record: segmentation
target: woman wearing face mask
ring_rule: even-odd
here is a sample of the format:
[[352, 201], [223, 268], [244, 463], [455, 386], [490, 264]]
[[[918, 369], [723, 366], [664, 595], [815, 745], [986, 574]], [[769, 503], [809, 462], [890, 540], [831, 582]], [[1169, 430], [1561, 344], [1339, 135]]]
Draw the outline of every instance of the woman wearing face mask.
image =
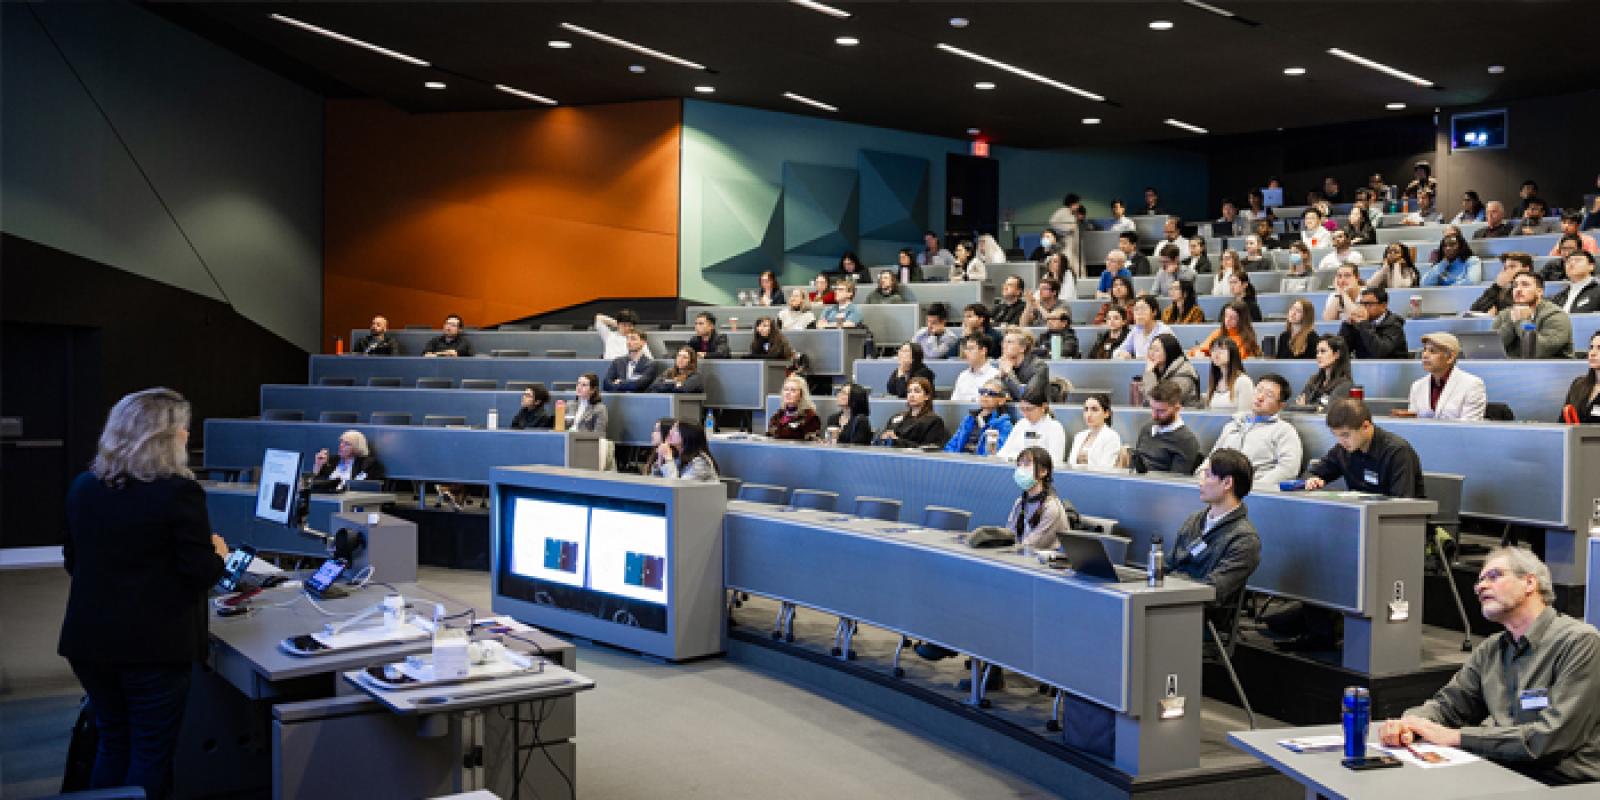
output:
[[[1004, 406], [1008, 396], [1004, 385], [999, 379], [990, 379], [979, 391], [979, 408], [968, 412], [955, 433], [945, 445], [944, 451], [954, 453], [970, 453], [982, 456], [994, 455], [1003, 445], [1009, 436], [1012, 428], [1012, 421]], [[987, 434], [991, 429], [998, 434], [992, 449], [989, 444]]]
[[1020, 453], [1013, 474], [1014, 483], [1022, 492], [1009, 514], [1007, 526], [1016, 533], [1019, 546], [1025, 553], [1054, 549], [1058, 542], [1058, 534], [1070, 531], [1079, 520], [1079, 515], [1071, 503], [1058, 496], [1053, 485], [1053, 460], [1046, 449], [1030, 446]]
[[829, 416], [826, 423], [827, 428], [838, 428], [837, 442], [841, 444], [871, 445], [874, 435], [869, 414], [869, 395], [866, 388], [857, 384], [851, 383], [841, 387], [835, 397], [839, 411]]
[[1236, 344], [1232, 339], [1225, 338], [1218, 341], [1211, 349], [1210, 387], [1205, 404], [1208, 409], [1247, 414], [1251, 412], [1254, 394], [1254, 383], [1246, 372]]
[[1149, 349], [1146, 360], [1147, 365], [1141, 384], [1148, 391], [1164, 381], [1171, 381], [1183, 390], [1182, 404], [1193, 408], [1202, 407], [1199, 377], [1192, 363], [1184, 354], [1181, 345], [1173, 334], [1167, 333], [1156, 337]]
[[800, 289], [795, 289], [790, 292], [787, 306], [780, 311], [778, 317], [783, 330], [803, 330], [812, 327], [816, 320], [806, 293]]
[[1353, 384], [1348, 346], [1341, 337], [1335, 335], [1321, 338], [1316, 347], [1316, 361], [1318, 369], [1307, 381], [1296, 401], [1296, 405], [1316, 407], [1320, 411], [1333, 401], [1347, 397]]
[[933, 388], [929, 379], [918, 377], [909, 381], [906, 394], [907, 408], [890, 419], [884, 430], [878, 436], [879, 443], [897, 447], [911, 448], [942, 444], [948, 436], [943, 419], [933, 410]]
[[687, 346], [683, 346], [677, 351], [673, 367], [663, 372], [650, 387], [649, 391], [655, 393], [683, 393], [698, 394], [704, 391], [703, 377], [698, 370], [698, 352]]
[[1067, 462], [1069, 468], [1108, 469], [1116, 467], [1122, 444], [1119, 433], [1109, 426], [1113, 414], [1110, 395], [1105, 393], [1094, 393], [1085, 398], [1083, 415], [1086, 427], [1074, 436]]
[[1109, 309], [1104, 321], [1106, 328], [1098, 334], [1086, 357], [1093, 359], [1111, 359], [1123, 344], [1128, 335], [1127, 312], [1120, 306]]
[[903, 248], [898, 252], [896, 275], [899, 284], [922, 282], [924, 278], [921, 267], [917, 262], [914, 252], [909, 248]]
[[757, 319], [754, 327], [749, 357], [767, 360], [788, 361], [793, 355], [793, 348], [771, 317], [764, 316]]
[[1413, 262], [1409, 248], [1399, 242], [1388, 244], [1385, 250], [1382, 263], [1373, 278], [1367, 282], [1367, 286], [1383, 288], [1390, 290], [1416, 287], [1420, 284], [1421, 276]]
[[1022, 451], [1030, 447], [1042, 447], [1050, 454], [1054, 463], [1065, 462], [1067, 438], [1064, 428], [1051, 412], [1045, 381], [1035, 381], [1028, 386], [1018, 406], [1023, 418], [1014, 422], [1011, 433], [998, 454], [1001, 459], [1013, 461], [1019, 457]]
[[1307, 277], [1313, 274], [1314, 267], [1310, 248], [1302, 242], [1297, 241], [1290, 244], [1290, 264], [1287, 277]]
[[814, 439], [821, 427], [821, 421], [816, 413], [814, 404], [810, 397], [808, 385], [803, 378], [791, 376], [783, 381], [780, 406], [769, 419], [768, 436], [775, 439], [805, 440]]
[[1287, 321], [1285, 330], [1277, 336], [1274, 352], [1274, 357], [1281, 359], [1310, 359], [1315, 357], [1317, 343], [1320, 337], [1314, 326], [1314, 307], [1310, 301], [1303, 298], [1293, 302], [1287, 313]]
[[925, 379], [931, 384], [935, 377], [933, 371], [924, 364], [922, 349], [914, 344], [909, 342], [902, 345], [897, 352], [897, 367], [888, 380], [886, 388], [887, 394], [905, 399], [910, 381], [917, 378]]
[[698, 422], [683, 420], [675, 423], [666, 440], [656, 450], [658, 477], [715, 482], [720, 480], [716, 463], [708, 448], [704, 429]]
[[1041, 233], [1039, 243], [1029, 256], [1029, 259], [1041, 263], [1050, 255], [1056, 253], [1058, 250], [1053, 231], [1047, 229]]
[[899, 281], [893, 271], [885, 271], [878, 274], [877, 286], [873, 291], [869, 292], [863, 302], [868, 305], [881, 304], [900, 304], [906, 302], [899, 290]]

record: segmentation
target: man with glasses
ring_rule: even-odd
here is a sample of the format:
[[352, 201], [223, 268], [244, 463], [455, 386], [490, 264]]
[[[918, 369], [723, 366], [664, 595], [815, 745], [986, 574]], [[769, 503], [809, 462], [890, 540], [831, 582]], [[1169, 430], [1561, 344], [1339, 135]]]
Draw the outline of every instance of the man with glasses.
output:
[[1062, 283], [1052, 277], [1041, 278], [1037, 291], [1037, 298], [1035, 302], [1028, 303], [1023, 310], [1017, 323], [1025, 327], [1033, 327], [1039, 325], [1057, 311], [1067, 310], [1067, 306], [1061, 302]]
[[1481, 642], [1449, 683], [1424, 704], [1408, 710], [1400, 719], [1383, 722], [1379, 732], [1383, 745], [1394, 747], [1421, 741], [1465, 750], [1547, 783], [1564, 784], [1600, 781], [1600, 632], [1582, 621], [1562, 614], [1551, 607], [1555, 597], [1549, 568], [1530, 552], [1517, 548], [1498, 548], [1488, 555], [1474, 588], [1485, 618], [1505, 628]]
[[1080, 358], [1080, 345], [1075, 332], [1071, 326], [1070, 310], [1063, 305], [1049, 312], [1046, 318], [1046, 330], [1041, 336], [1035, 348], [1035, 355], [1042, 358]]
[[1361, 291], [1358, 305], [1350, 311], [1350, 319], [1342, 324], [1339, 335], [1349, 344], [1352, 357], [1378, 359], [1405, 358], [1409, 356], [1404, 329], [1405, 322], [1400, 316], [1389, 312], [1387, 290], [1382, 287], [1367, 287]]
[[999, 376], [999, 369], [988, 359], [988, 347], [986, 339], [979, 335], [969, 335], [961, 340], [961, 355], [969, 367], [957, 375], [950, 399], [954, 402], [963, 403], [978, 403], [983, 385]]

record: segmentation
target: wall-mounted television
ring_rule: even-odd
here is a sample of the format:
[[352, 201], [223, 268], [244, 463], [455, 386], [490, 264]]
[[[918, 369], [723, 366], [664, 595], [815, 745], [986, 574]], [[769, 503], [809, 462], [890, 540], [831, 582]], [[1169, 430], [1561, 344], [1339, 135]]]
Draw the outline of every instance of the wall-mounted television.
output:
[[1464, 151], [1507, 148], [1508, 142], [1508, 121], [1506, 109], [1493, 110], [1451, 115], [1451, 151]]

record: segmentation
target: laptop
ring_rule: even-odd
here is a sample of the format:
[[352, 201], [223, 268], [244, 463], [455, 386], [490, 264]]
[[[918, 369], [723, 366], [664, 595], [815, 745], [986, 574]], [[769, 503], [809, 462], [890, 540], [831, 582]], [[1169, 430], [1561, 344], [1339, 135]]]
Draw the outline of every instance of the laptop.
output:
[[1464, 360], [1498, 360], [1508, 358], [1498, 331], [1470, 331], [1468, 332], [1458, 332], [1454, 334], [1460, 342], [1462, 349], [1460, 358]]
[[1111, 582], [1137, 582], [1145, 580], [1146, 576], [1143, 571], [1113, 564], [1106, 552], [1104, 543], [1097, 537], [1080, 533], [1063, 532], [1058, 534], [1058, 540], [1076, 575]]
[[1275, 208], [1283, 206], [1283, 188], [1262, 188], [1263, 205], [1268, 208]]

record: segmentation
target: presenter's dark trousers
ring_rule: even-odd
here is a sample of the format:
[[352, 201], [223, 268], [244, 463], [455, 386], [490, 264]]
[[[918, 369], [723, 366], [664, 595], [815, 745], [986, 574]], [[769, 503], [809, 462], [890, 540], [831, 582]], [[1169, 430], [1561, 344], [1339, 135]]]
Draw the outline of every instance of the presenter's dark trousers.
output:
[[169, 797], [172, 787], [172, 768], [190, 685], [192, 667], [191, 663], [119, 665], [72, 659], [71, 665], [90, 699], [99, 740], [91, 782], [92, 789], [139, 785], [152, 800]]

